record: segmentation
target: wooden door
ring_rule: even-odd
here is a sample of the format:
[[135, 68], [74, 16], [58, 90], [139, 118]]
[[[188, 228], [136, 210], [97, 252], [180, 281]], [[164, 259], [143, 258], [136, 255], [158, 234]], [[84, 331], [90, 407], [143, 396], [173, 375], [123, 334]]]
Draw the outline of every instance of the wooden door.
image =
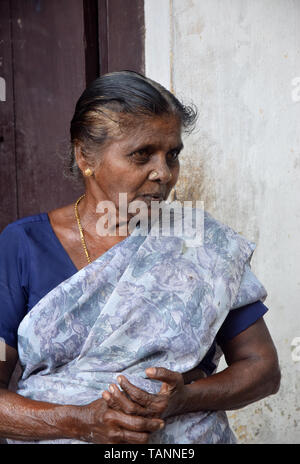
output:
[[86, 86], [100, 74], [128, 68], [144, 73], [144, 29], [143, 0], [0, 0], [0, 76], [6, 81], [6, 100], [0, 102], [0, 230], [15, 219], [45, 211], [73, 202], [82, 192], [82, 187], [66, 177], [69, 159], [69, 127], [76, 101]]

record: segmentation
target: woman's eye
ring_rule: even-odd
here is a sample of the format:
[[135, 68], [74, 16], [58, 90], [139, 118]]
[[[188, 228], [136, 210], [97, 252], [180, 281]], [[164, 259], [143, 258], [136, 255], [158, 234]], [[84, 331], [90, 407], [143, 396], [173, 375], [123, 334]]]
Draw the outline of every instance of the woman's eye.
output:
[[177, 150], [176, 150], [169, 152], [168, 155], [167, 154], [169, 160], [172, 161], [176, 161], [178, 158], [180, 152]]
[[[152, 153], [147, 150], [138, 150], [140, 151], [132, 152], [129, 156], [130, 159], [136, 162], [146, 163], [149, 159]], [[167, 163], [168, 162], [173, 163], [177, 161], [180, 151], [178, 150], [173, 150], [169, 152], [168, 152], [166, 156]]]
[[147, 152], [144, 150], [139, 150], [141, 151], [137, 151], [130, 154], [130, 157], [134, 159], [135, 160], [139, 161], [143, 161], [147, 160], [149, 156]]

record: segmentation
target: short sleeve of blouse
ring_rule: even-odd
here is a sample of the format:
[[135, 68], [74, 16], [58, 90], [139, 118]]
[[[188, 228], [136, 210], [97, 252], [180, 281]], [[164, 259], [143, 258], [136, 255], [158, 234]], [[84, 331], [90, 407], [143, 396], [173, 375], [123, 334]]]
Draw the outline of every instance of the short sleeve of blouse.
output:
[[26, 314], [27, 310], [27, 293], [26, 288], [28, 288], [28, 259], [26, 259], [27, 248], [26, 243], [26, 238], [23, 228], [16, 224], [11, 224], [4, 229], [0, 236], [0, 337], [4, 340], [7, 345], [17, 348], [17, 332], [19, 324]]

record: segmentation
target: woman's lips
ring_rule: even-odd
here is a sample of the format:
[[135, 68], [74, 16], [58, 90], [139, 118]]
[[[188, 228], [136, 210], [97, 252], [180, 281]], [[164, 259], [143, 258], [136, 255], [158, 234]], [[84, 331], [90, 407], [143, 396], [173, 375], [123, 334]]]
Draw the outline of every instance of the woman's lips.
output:
[[164, 197], [163, 195], [151, 194], [143, 194], [145, 195], [141, 195], [138, 197], [147, 202], [152, 201], [164, 201]]

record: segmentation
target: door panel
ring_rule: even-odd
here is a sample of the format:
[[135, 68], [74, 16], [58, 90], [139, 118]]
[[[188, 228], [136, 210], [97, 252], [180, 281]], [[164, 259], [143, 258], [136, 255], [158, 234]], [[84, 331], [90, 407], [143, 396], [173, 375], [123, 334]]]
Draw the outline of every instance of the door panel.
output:
[[0, 230], [7, 224], [17, 218], [17, 189], [15, 159], [15, 139], [14, 116], [13, 81], [12, 53], [10, 19], [10, 4], [9, 0], [0, 1], [0, 75], [4, 80], [6, 84], [6, 97], [5, 101], [0, 101]]
[[0, 76], [5, 78], [7, 86], [7, 100], [0, 103], [0, 230], [15, 219], [50, 210], [74, 202], [83, 191], [83, 187], [66, 178], [69, 159], [69, 128], [76, 102], [85, 87], [101, 73], [123, 69], [131, 69], [144, 73], [144, 31], [143, 0], [0, 0]]
[[144, 72], [144, 0], [98, 0], [100, 16], [99, 29], [100, 50], [102, 43], [103, 72], [111, 72], [126, 69]]
[[85, 68], [83, 6], [82, 0], [43, 0], [13, 0], [12, 5], [12, 23], [14, 55], [15, 106], [16, 116], [16, 150], [19, 216], [21, 217], [58, 207], [74, 200], [76, 194], [72, 184], [64, 178], [64, 157], [68, 157], [69, 133], [69, 125], [73, 114], [75, 102], [85, 87]]

